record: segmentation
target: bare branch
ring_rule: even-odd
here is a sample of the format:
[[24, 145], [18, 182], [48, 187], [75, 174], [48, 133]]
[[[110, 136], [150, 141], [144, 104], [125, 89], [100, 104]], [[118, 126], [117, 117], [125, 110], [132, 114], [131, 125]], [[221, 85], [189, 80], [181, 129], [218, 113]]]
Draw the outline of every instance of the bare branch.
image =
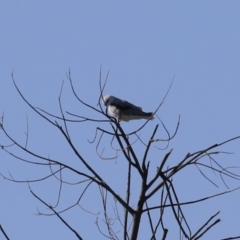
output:
[[[220, 213], [220, 211], [217, 212], [217, 213], [210, 217], [208, 221], [201, 227], [197, 230], [197, 232], [192, 236], [193, 240], [194, 238], [197, 239], [199, 238], [205, 233], [213, 226], [217, 223], [220, 222], [220, 219], [219, 219], [215, 221], [216, 223], [208, 227], [204, 232], [200, 234], [201, 231], [208, 225], [210, 221]], [[201, 234], [198, 236], [196, 235]]]
[[7, 240], [10, 240], [10, 238], [8, 237], [1, 224], [0, 225], [0, 230], [3, 234]]
[[77, 231], [72, 228], [59, 214], [55, 211], [53, 207], [49, 205], [40, 198], [31, 190], [30, 186], [29, 185], [29, 189], [33, 196], [36, 198], [46, 206], [52, 211], [53, 211], [56, 216], [65, 224], [65, 226], [73, 232], [79, 240], [83, 240], [81, 236], [77, 233]]
[[145, 173], [146, 171], [146, 160], [148, 152], [152, 143], [152, 141], [157, 131], [159, 125], [156, 125], [156, 126], [150, 139], [149, 140], [148, 146], [146, 148], [142, 162], [142, 169]]
[[[167, 164], [173, 149], [167, 150], [163, 155], [156, 166], [156, 172], [152, 172], [152, 165], [159, 158], [158, 154], [152, 154], [153, 160], [150, 165], [149, 155], [153, 149], [152, 146], [162, 151], [168, 148], [172, 140], [177, 134], [180, 124], [180, 114], [172, 135], [164, 123], [157, 115], [158, 110], [160, 109], [169, 93], [173, 83], [174, 77], [166, 93], [154, 112], [163, 130], [163, 136], [158, 136], [159, 124], [155, 125], [148, 142], [141, 137], [143, 129], [150, 121], [146, 120], [140, 127], [131, 132], [126, 134], [124, 128], [117, 119], [109, 115], [103, 104], [103, 95], [109, 76], [108, 71], [104, 80], [102, 80], [102, 68], [100, 68], [99, 81], [99, 93], [97, 107], [92, 106], [83, 100], [77, 93], [72, 80], [70, 69], [67, 75], [74, 98], [83, 108], [87, 108], [101, 117], [94, 118], [89, 116], [84, 116], [66, 111], [63, 99], [63, 82], [58, 97], [59, 114], [54, 114], [32, 105], [22, 93], [16, 83], [12, 72], [12, 81], [21, 98], [36, 114], [58, 129], [66, 144], [77, 159], [80, 168], [73, 167], [69, 162], [65, 163], [61, 161], [42, 156], [29, 149], [29, 126], [28, 117], [26, 116], [26, 128], [24, 132], [27, 138], [22, 143], [13, 138], [3, 126], [4, 114], [0, 123], [0, 128], [6, 138], [11, 144], [0, 144], [0, 148], [7, 154], [19, 161], [34, 166], [47, 167], [48, 172], [35, 179], [24, 180], [13, 177], [10, 172], [8, 177], [0, 173], [1, 176], [10, 181], [18, 183], [28, 183], [31, 194], [51, 210], [50, 214], [38, 211], [38, 215], [51, 216], [57, 216], [69, 230], [73, 232], [78, 239], [83, 239], [60, 215], [74, 207], [79, 207], [84, 211], [96, 216], [96, 225], [102, 235], [109, 239], [119, 240], [119, 225], [124, 240], [137, 240], [141, 227], [140, 223], [144, 217], [148, 222], [147, 226], [151, 240], [166, 239], [168, 234], [172, 229], [166, 227], [166, 217], [170, 211], [172, 219], [179, 230], [179, 239], [199, 239], [221, 220], [214, 220], [218, 213], [212, 216], [193, 234], [190, 225], [190, 220], [185, 217], [184, 205], [196, 204], [235, 191], [240, 188], [231, 189], [228, 179], [240, 180], [240, 175], [237, 171], [240, 167], [217, 161], [216, 156], [220, 154], [230, 154], [216, 149], [240, 138], [240, 136], [235, 137], [193, 153], [187, 153], [186, 156], [177, 161], [174, 158], [174, 163]], [[112, 160], [121, 159], [121, 163], [125, 168], [126, 183], [124, 187], [124, 191], [117, 189], [115, 185], [107, 181], [108, 177], [98, 169], [97, 165], [85, 157], [85, 146], [78, 148], [73, 141], [70, 129], [70, 123], [83, 123], [91, 124], [96, 130], [92, 141], [88, 140], [89, 144], [95, 144], [96, 157], [101, 160]], [[222, 181], [229, 190], [190, 201], [181, 201], [178, 195], [174, 180], [177, 174], [188, 166], [196, 170], [209, 182], [218, 187], [209, 172]], [[57, 183], [57, 192], [54, 204], [48, 204], [30, 189], [30, 183], [37, 183], [51, 178]], [[99, 188], [102, 210], [93, 210], [83, 204], [83, 197], [91, 194], [92, 186]], [[65, 186], [70, 187], [79, 185], [81, 190], [75, 200], [59, 211], [61, 201], [65, 196]], [[141, 159], [138, 155], [138, 145], [141, 145], [143, 154]], [[109, 206], [110, 202], [109, 197], [113, 197], [114, 203], [112, 210]], [[99, 220], [99, 216], [103, 216], [104, 230]], [[124, 211], [118, 212], [118, 204], [122, 207]], [[159, 142], [163, 144], [162, 148], [154, 145]], [[21, 154], [16, 154], [15, 149], [21, 150]], [[135, 190], [140, 188], [137, 198]], [[111, 151], [110, 155], [106, 154], [106, 149]], [[3, 230], [0, 224], [0, 231], [4, 234]], [[14, 145], [13, 151], [8, 149]], [[73, 125], [78, 128], [79, 124]], [[73, 176], [78, 178], [68, 178]]]
[[159, 206], [160, 205], [153, 207], [149, 207], [148, 209], [144, 209], [143, 212], [145, 212], [149, 210], [152, 210], [157, 209], [170, 207], [175, 206], [187, 205], [196, 203], [208, 200], [212, 198], [213, 198], [223, 195], [236, 191], [240, 189], [240, 185], [239, 187], [226, 191], [218, 193], [219, 194], [216, 194], [202, 198], [200, 198], [196, 200], [188, 201], [180, 203], [173, 203], [161, 205]]

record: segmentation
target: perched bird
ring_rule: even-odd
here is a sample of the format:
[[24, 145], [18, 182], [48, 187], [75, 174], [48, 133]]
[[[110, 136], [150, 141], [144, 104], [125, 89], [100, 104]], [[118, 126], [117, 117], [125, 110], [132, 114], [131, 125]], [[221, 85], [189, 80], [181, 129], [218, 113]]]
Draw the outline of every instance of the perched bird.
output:
[[129, 102], [110, 95], [106, 95], [103, 99], [104, 103], [107, 108], [108, 112], [119, 121], [126, 121], [140, 119], [148, 119], [152, 120], [154, 119], [153, 114], [155, 113], [151, 112], [143, 112], [141, 107], [138, 107]]

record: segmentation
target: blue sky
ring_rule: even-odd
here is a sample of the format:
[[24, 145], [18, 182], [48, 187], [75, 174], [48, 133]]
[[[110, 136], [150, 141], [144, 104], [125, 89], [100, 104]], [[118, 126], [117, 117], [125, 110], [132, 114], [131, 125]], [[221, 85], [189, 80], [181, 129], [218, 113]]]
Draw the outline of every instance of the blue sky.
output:
[[[45, 156], [55, 157], [64, 162], [70, 161], [77, 169], [78, 164], [58, 131], [34, 114], [21, 99], [14, 88], [11, 78], [13, 69], [16, 82], [23, 93], [32, 104], [59, 115], [58, 98], [62, 82], [64, 79], [63, 102], [65, 110], [94, 117], [100, 117], [83, 107], [72, 96], [66, 74], [70, 67], [75, 88], [81, 98], [96, 107], [99, 94], [98, 80], [100, 65], [104, 76], [110, 71], [108, 82], [104, 94], [112, 94], [141, 106], [147, 111], [153, 111], [164, 96], [174, 76], [175, 80], [164, 104], [158, 113], [170, 131], [174, 131], [179, 113], [181, 117], [179, 132], [168, 148], [174, 148], [171, 161], [175, 163], [180, 160], [189, 152], [193, 152], [235, 136], [240, 135], [239, 125], [240, 119], [239, 107], [240, 97], [240, 1], [198, 1], [114, 1], [32, 1], [0, 2], [0, 76], [1, 80], [0, 97], [0, 113], [4, 112], [4, 125], [12, 136], [24, 144], [27, 114], [29, 123], [29, 148]], [[47, 212], [44, 206], [31, 196], [27, 184], [15, 184], [0, 178], [1, 193], [0, 204], [0, 221], [11, 239], [74, 239], [73, 234], [55, 217], [36, 216], [38, 209]], [[213, 199], [203, 205], [199, 204], [196, 209], [192, 208], [186, 209], [189, 219], [198, 219], [197, 223], [201, 224], [211, 215], [221, 210], [220, 217], [222, 221], [209, 234], [207, 239], [218, 239], [222, 237], [240, 235], [237, 225], [240, 220], [240, 212], [239, 208], [240, 192], [236, 192], [218, 199]], [[121, 188], [121, 175], [114, 175], [118, 168], [124, 171], [121, 154], [116, 162], [100, 161], [95, 152], [95, 146], [88, 144], [87, 139], [93, 139], [96, 125], [76, 124], [71, 126], [73, 138], [85, 157], [108, 179]], [[218, 183], [219, 189], [202, 179], [196, 169], [192, 169], [177, 179], [178, 191], [183, 200], [187, 200], [226, 190], [223, 183], [212, 173], [211, 177]], [[1, 173], [8, 175], [8, 171], [17, 179], [32, 179], [48, 173], [44, 168], [30, 167], [13, 159], [0, 151]], [[84, 239], [101, 239], [94, 224], [95, 216], [90, 216], [79, 208], [63, 215], [77, 228]], [[49, 202], [56, 202], [57, 184], [50, 181], [46, 184], [31, 184], [34, 191]], [[219, 161], [226, 162], [231, 166], [240, 165], [239, 140], [221, 148], [220, 150], [234, 152], [234, 155], [219, 156]], [[79, 195], [74, 189], [66, 190], [68, 195], [63, 200], [63, 207]], [[143, 121], [126, 123], [122, 125], [127, 132], [141, 125]], [[142, 134], [146, 139], [159, 121], [153, 120]], [[164, 155], [164, 151], [157, 151], [158, 157], [153, 160], [152, 167], [156, 166], [158, 161]], [[92, 196], [88, 196], [83, 205], [87, 207]], [[237, 182], [227, 181], [231, 187], [237, 187]], [[1, 132], [0, 141], [7, 142]], [[107, 145], [109, 141], [103, 140], [102, 147]], [[177, 233], [169, 233], [173, 240]], [[139, 146], [139, 153], [144, 150]], [[94, 211], [99, 212], [97, 206]]]

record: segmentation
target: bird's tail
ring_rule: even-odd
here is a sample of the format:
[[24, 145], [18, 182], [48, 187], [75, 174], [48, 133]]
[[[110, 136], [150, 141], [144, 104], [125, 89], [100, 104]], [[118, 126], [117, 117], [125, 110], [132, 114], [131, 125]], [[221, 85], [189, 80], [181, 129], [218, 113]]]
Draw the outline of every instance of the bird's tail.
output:
[[146, 119], [153, 120], [154, 118], [154, 113], [152, 112], [148, 112], [144, 114], [144, 118]]

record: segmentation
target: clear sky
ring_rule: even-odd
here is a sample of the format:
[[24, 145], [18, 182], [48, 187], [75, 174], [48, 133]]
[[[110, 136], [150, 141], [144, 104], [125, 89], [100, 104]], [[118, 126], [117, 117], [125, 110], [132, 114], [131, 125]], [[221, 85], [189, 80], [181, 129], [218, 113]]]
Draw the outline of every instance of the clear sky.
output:
[[[25, 143], [26, 119], [27, 114], [29, 126], [29, 148], [45, 156], [50, 156], [78, 167], [77, 163], [59, 132], [34, 114], [32, 110], [23, 103], [11, 81], [11, 73], [14, 68], [14, 77], [20, 89], [32, 104], [55, 114], [59, 114], [58, 97], [63, 79], [64, 80], [63, 103], [65, 109], [80, 115], [86, 115], [99, 118], [96, 114], [82, 107], [72, 96], [66, 74], [70, 68], [76, 90], [81, 98], [96, 107], [99, 94], [98, 80], [100, 65], [104, 76], [110, 71], [109, 79], [104, 94], [112, 94], [141, 106], [147, 111], [153, 111], [166, 93], [174, 75], [175, 79], [169, 94], [158, 114], [172, 133], [180, 113], [181, 121], [179, 132], [168, 148], [174, 148], [171, 161], [175, 163], [183, 158], [188, 152], [193, 152], [240, 134], [239, 124], [240, 120], [239, 104], [240, 99], [240, 1], [205, 0], [197, 1], [103, 1], [0, 1], [0, 112], [4, 112], [4, 125], [12, 136], [22, 143]], [[38, 211], [48, 212], [44, 206], [32, 196], [26, 184], [15, 184], [0, 178], [0, 222], [11, 239], [74, 239], [74, 235], [55, 217], [37, 216]], [[212, 200], [203, 205], [199, 204], [194, 208], [186, 209], [188, 218], [194, 220], [193, 228], [204, 222], [220, 209], [221, 221], [204, 239], [217, 239], [223, 237], [240, 235], [239, 227], [240, 217], [240, 191]], [[122, 155], [118, 158], [117, 163], [100, 160], [95, 152], [95, 145], [89, 145], [86, 139], [93, 139], [95, 126], [84, 124], [71, 125], [72, 134], [77, 146], [82, 150], [84, 157], [96, 165], [101, 174], [121, 187], [121, 175], [112, 174], [121, 165]], [[212, 173], [208, 174], [219, 185], [218, 189], [202, 178], [197, 170], [193, 168], [180, 178], [176, 179], [179, 183], [178, 190], [182, 200], [193, 200], [201, 196], [226, 190], [225, 186], [217, 176]], [[36, 178], [48, 174], [49, 170], [39, 167], [31, 167], [12, 158], [0, 151], [0, 172], [6, 175], [10, 172], [16, 179], [23, 180]], [[78, 207], [63, 215], [77, 229], [84, 239], [105, 239], [99, 234], [94, 222], [97, 216], [90, 216]], [[31, 184], [32, 189], [50, 204], [56, 203], [58, 184], [50, 180], [45, 184]], [[218, 156], [222, 162], [226, 161], [228, 166], [240, 165], [240, 142], [236, 141], [221, 148], [222, 151], [234, 152], [234, 155]], [[77, 188], [66, 189], [61, 207], [74, 202], [79, 195]], [[126, 123], [122, 125], [126, 131], [136, 129], [143, 121]], [[148, 136], [159, 121], [154, 119], [142, 134]], [[153, 169], [166, 152], [159, 150], [152, 164]], [[87, 195], [83, 202], [84, 208], [92, 207], [91, 195]], [[238, 182], [227, 181], [230, 187], [239, 186]], [[0, 142], [9, 143], [0, 132]], [[109, 141], [102, 140], [102, 148], [108, 146]], [[169, 233], [169, 239], [176, 239], [176, 233]], [[96, 207], [92, 210], [96, 213], [100, 210]]]

